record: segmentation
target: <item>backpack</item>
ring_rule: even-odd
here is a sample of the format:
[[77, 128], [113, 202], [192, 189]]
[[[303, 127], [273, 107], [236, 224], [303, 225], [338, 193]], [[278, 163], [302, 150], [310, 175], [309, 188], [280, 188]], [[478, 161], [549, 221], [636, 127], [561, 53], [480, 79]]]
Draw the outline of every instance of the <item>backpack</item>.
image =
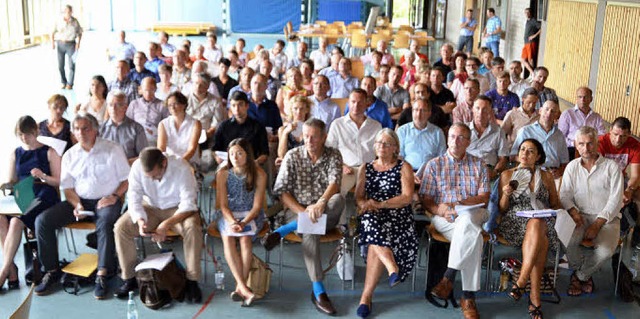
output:
[[255, 295], [257, 299], [263, 298], [269, 290], [270, 282], [272, 271], [268, 264], [267, 264], [254, 254], [253, 255], [247, 282], [247, 285], [252, 291]]
[[174, 299], [180, 302], [184, 300], [185, 293], [186, 277], [185, 271], [177, 262], [174, 255], [172, 259], [161, 271], [153, 268], [136, 270], [136, 279], [138, 283], [140, 299], [143, 304], [149, 308], [156, 310], [161, 308], [170, 303]]

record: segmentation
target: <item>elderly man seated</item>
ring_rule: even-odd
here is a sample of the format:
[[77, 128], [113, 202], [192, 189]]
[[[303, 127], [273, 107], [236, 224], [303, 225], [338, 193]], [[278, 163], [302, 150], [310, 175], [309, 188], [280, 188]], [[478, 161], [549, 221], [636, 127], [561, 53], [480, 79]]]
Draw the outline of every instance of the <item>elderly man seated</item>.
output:
[[422, 97], [418, 97], [413, 102], [412, 108], [413, 112], [413, 121], [398, 128], [397, 133], [400, 140], [400, 156], [411, 165], [415, 172], [433, 158], [443, 155], [446, 150], [446, 141], [442, 130], [428, 121], [431, 115], [431, 105], [429, 99]]
[[188, 162], [178, 157], [167, 156], [154, 146], [143, 150], [138, 160], [133, 163], [128, 179], [129, 184], [128, 201], [129, 209], [118, 220], [114, 228], [116, 245], [123, 283], [114, 295], [118, 298], [127, 298], [130, 291], [134, 290], [137, 286], [134, 269], [137, 261], [134, 238], [139, 236], [150, 237], [156, 242], [164, 241], [168, 230], [175, 230], [183, 239], [183, 248], [185, 255], [187, 283], [185, 289], [185, 298], [196, 303], [201, 302], [201, 292], [197, 282], [201, 274], [200, 258], [203, 245], [202, 228], [197, 205], [197, 185], [192, 168]]
[[103, 123], [99, 130], [99, 134], [101, 138], [114, 142], [122, 146], [130, 164], [134, 162], [138, 157], [140, 153], [148, 144], [144, 128], [138, 123], [126, 116], [128, 106], [126, 102], [127, 98], [123, 92], [119, 91], [113, 91], [108, 94], [107, 101], [109, 119]]
[[578, 296], [584, 293], [594, 293], [595, 286], [592, 276], [614, 253], [618, 244], [620, 233], [620, 210], [622, 206], [623, 190], [623, 176], [616, 162], [600, 155], [598, 151], [598, 138], [596, 129], [584, 125], [576, 132], [574, 144], [579, 152], [580, 156], [569, 163], [565, 169], [559, 195], [563, 205], [577, 225], [567, 247], [567, 255], [570, 267], [573, 271], [567, 292], [568, 296]]
[[138, 87], [139, 85], [128, 76], [130, 74], [128, 62], [124, 60], [120, 60], [115, 64], [116, 70], [115, 75], [115, 79], [108, 83], [108, 91], [119, 90], [125, 93], [127, 97], [127, 104], [134, 100], [138, 98]]
[[456, 274], [461, 272], [463, 296], [460, 303], [464, 318], [479, 318], [478, 312], [475, 301], [475, 292], [480, 289], [481, 262], [483, 241], [481, 233], [481, 226], [487, 217], [486, 209], [478, 208], [465, 212], [457, 210], [460, 205], [468, 205], [487, 204], [489, 197], [489, 181], [486, 167], [481, 159], [466, 152], [471, 142], [471, 131], [467, 125], [460, 123], [454, 123], [448, 133], [448, 149], [445, 155], [440, 156], [427, 163], [419, 193], [422, 198], [423, 206], [434, 216], [432, 222], [438, 231], [451, 242], [447, 269], [442, 279], [430, 292], [434, 297], [445, 300], [449, 298], [453, 290]]
[[[291, 149], [285, 156], [278, 174], [273, 191], [275, 195], [279, 196], [286, 209], [285, 213], [288, 223], [280, 227], [262, 240], [265, 249], [270, 250], [280, 243], [280, 239], [297, 229], [297, 215], [306, 212], [315, 224], [322, 215], [326, 215], [326, 229], [331, 230], [337, 225], [340, 215], [344, 208], [344, 198], [339, 192], [342, 175], [342, 158], [339, 151], [334, 148], [325, 146], [327, 136], [324, 123], [317, 119], [308, 119], [303, 126], [303, 133], [304, 145]], [[320, 235], [302, 234], [302, 242], [303, 255], [306, 266], [313, 288], [311, 295], [312, 302], [318, 311], [330, 315], [335, 315], [336, 311], [328, 297], [322, 282], [324, 277], [319, 246]]]
[[108, 290], [107, 277], [116, 273], [116, 259], [113, 227], [120, 214], [122, 206], [122, 199], [128, 187], [129, 164], [122, 147], [117, 144], [98, 137], [99, 124], [96, 118], [91, 115], [81, 113], [74, 118], [72, 125], [73, 132], [78, 142], [63, 155], [60, 180], [60, 186], [64, 192], [66, 200], [55, 205], [41, 213], [35, 221], [39, 258], [46, 272], [41, 282], [33, 291], [38, 295], [50, 294], [54, 285], [59, 281], [60, 275], [56, 230], [78, 220], [91, 219], [96, 222], [98, 265], [94, 294], [95, 299], [105, 299]]

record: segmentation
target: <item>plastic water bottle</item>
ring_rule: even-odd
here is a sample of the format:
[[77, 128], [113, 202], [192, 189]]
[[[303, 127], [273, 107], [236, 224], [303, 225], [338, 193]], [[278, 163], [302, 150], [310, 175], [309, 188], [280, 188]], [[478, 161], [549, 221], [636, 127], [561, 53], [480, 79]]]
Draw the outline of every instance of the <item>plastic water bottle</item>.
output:
[[138, 319], [138, 314], [136, 304], [133, 298], [134, 291], [129, 291], [129, 297], [127, 305], [127, 319]]
[[219, 290], [224, 290], [224, 273], [222, 265], [222, 259], [219, 255], [216, 259], [216, 264], [215, 281], [216, 289]]

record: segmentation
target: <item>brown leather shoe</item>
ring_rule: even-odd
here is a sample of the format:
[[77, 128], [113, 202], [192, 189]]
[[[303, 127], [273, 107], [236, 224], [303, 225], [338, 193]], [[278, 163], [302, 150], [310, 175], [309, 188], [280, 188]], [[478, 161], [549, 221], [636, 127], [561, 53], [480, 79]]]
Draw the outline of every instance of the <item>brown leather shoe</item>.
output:
[[312, 291], [311, 296], [311, 298], [312, 302], [318, 311], [328, 315], [333, 316], [337, 313], [326, 293], [324, 293], [320, 294], [318, 299], [316, 299], [315, 295]]
[[447, 300], [451, 293], [453, 289], [453, 284], [448, 278], [444, 277], [443, 277], [439, 283], [432, 289], [431, 294], [435, 297], [443, 300]]
[[476, 306], [475, 299], [469, 299], [461, 298], [460, 303], [460, 308], [462, 311], [463, 315], [465, 319], [479, 319], [479, 314]]

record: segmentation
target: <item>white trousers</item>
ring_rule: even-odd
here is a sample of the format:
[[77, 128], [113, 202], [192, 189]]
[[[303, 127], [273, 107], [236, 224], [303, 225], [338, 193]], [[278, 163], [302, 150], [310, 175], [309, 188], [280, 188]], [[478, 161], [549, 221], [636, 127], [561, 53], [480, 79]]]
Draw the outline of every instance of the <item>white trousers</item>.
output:
[[461, 277], [463, 291], [479, 291], [481, 283], [481, 264], [483, 248], [482, 228], [482, 224], [488, 220], [488, 213], [486, 209], [479, 209], [471, 213], [466, 213], [458, 216], [452, 224], [444, 218], [436, 215], [432, 220], [432, 222], [438, 231], [451, 242], [449, 254], [448, 267], [454, 269], [459, 270]]
[[593, 215], [581, 214], [585, 224], [581, 227], [575, 229], [572, 236], [566, 251], [570, 267], [575, 270], [578, 278], [584, 281], [588, 280], [614, 253], [618, 244], [620, 232], [620, 219], [616, 218], [612, 222], [604, 224], [598, 234], [594, 241], [594, 248], [587, 248], [580, 246], [582, 240], [587, 227], [593, 223], [597, 219], [597, 215]]

